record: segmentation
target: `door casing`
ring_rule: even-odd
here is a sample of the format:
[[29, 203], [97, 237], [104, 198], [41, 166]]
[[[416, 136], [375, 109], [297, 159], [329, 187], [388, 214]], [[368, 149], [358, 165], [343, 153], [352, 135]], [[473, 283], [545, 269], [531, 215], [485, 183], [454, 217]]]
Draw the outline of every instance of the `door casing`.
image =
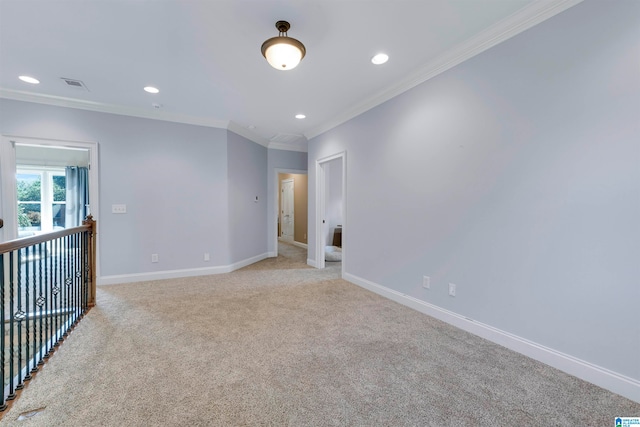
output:
[[346, 249], [348, 248], [347, 203], [347, 153], [344, 151], [316, 160], [316, 205], [315, 214], [316, 222], [315, 226], [316, 240], [316, 248], [315, 267], [320, 269], [325, 268], [325, 249], [326, 243], [325, 239], [326, 191], [325, 184], [326, 166], [328, 162], [338, 159], [342, 159], [342, 219], [342, 268], [341, 275], [344, 276], [346, 261]]
[[[99, 181], [98, 143], [89, 141], [73, 141], [37, 138], [9, 135], [3, 135], [0, 139], [0, 182], [0, 215], [4, 220], [4, 227], [0, 229], [0, 242], [15, 239], [18, 234], [17, 226], [16, 179], [16, 165], [15, 144], [55, 147], [88, 149], [89, 153], [89, 183], [90, 213], [97, 222], [98, 235], [100, 231], [99, 211]], [[99, 278], [100, 270], [99, 243], [97, 249], [97, 260], [96, 273]]]

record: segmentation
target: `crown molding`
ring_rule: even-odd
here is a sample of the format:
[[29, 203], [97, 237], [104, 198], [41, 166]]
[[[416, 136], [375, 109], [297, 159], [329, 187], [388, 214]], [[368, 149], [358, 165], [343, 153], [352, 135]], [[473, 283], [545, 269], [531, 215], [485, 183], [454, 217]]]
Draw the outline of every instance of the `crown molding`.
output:
[[307, 139], [289, 143], [275, 142], [269, 142], [268, 147], [270, 149], [303, 152], [308, 152], [308, 145], [306, 140]]
[[245, 128], [233, 121], [229, 121], [226, 127], [228, 130], [233, 132], [239, 135], [256, 143], [265, 147], [268, 147], [270, 141], [256, 134]]
[[313, 129], [305, 134], [308, 140], [320, 135], [377, 106], [438, 75], [500, 43], [505, 41], [542, 22], [582, 2], [584, 0], [561, 0], [557, 1], [537, 1], [525, 7], [443, 54], [428, 63], [417, 72], [388, 88], [355, 105], [326, 123]]
[[142, 109], [124, 107], [110, 104], [51, 95], [41, 94], [24, 91], [19, 91], [0, 88], [0, 98], [64, 107], [106, 113], [172, 122], [210, 127], [227, 129], [228, 121], [170, 113], [163, 111], [149, 111]]
[[12, 90], [0, 88], [0, 98], [70, 108], [142, 118], [224, 129], [229, 130], [258, 144], [269, 148], [294, 151], [307, 151], [306, 142], [293, 144], [287, 144], [281, 143], [275, 144], [232, 121], [228, 121], [169, 113], [162, 111], [148, 111], [141, 109], [130, 108], [97, 102], [30, 92]]

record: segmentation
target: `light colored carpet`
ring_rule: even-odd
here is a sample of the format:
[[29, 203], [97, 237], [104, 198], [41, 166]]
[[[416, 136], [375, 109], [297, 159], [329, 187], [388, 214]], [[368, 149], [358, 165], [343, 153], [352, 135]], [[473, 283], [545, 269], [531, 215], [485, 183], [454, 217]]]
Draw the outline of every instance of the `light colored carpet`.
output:
[[[97, 307], [93, 308], [0, 421], [0, 425], [43, 426], [493, 426], [610, 426], [617, 415], [640, 416], [640, 405], [338, 279], [339, 269], [316, 270], [298, 261], [299, 268], [264, 268], [269, 262], [277, 267], [277, 261], [266, 261], [229, 274], [203, 277], [99, 287]], [[41, 408], [45, 410], [24, 421], [17, 421], [19, 414]], [[293, 267], [291, 259], [280, 262]]]

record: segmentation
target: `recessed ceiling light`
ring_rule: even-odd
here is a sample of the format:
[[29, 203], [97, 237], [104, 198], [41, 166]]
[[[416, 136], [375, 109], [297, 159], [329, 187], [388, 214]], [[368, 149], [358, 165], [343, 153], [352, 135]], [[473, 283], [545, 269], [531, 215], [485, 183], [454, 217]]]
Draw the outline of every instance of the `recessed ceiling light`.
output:
[[372, 57], [371, 62], [376, 65], [378, 65], [383, 64], [387, 62], [389, 58], [388, 55], [387, 55], [383, 53], [379, 53]]
[[295, 117], [297, 119], [305, 119], [306, 117], [306, 115], [302, 114], [296, 114]]
[[155, 94], [159, 93], [159, 89], [156, 88], [151, 86], [146, 86], [148, 87], [144, 87], [144, 89], [146, 92]]
[[24, 82], [32, 84], [38, 84], [41, 82], [35, 78], [29, 76], [21, 75], [23, 76], [19, 76], [19, 79]]

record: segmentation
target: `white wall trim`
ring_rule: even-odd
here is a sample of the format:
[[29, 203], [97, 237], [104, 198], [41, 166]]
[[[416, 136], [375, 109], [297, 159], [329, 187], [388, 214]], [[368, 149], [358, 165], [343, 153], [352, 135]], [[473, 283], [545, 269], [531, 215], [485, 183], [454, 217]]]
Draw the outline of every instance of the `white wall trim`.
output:
[[229, 130], [258, 144], [273, 149], [306, 152], [308, 151], [306, 140], [290, 143], [277, 143], [271, 142], [264, 138], [232, 121], [222, 120], [181, 114], [169, 113], [165, 111], [140, 109], [72, 98], [14, 90], [0, 88], [0, 98], [83, 110], [106, 113], [186, 124], [225, 129]]
[[287, 151], [308, 152], [308, 145], [306, 140], [300, 141], [291, 143], [273, 142], [268, 142], [268, 148], [271, 149], [283, 150]]
[[229, 121], [164, 112], [166, 111], [148, 110], [120, 106], [109, 104], [51, 95], [39, 94], [30, 92], [4, 89], [0, 89], [0, 98], [57, 106], [121, 115], [180, 123], [227, 129]]
[[348, 281], [387, 298], [466, 331], [524, 355], [579, 378], [640, 403], [640, 381], [634, 379], [593, 364], [542, 345], [463, 316], [456, 313], [372, 282], [346, 272], [343, 277]]
[[304, 134], [308, 140], [328, 131], [367, 111], [436, 76], [496, 45], [546, 20], [583, 1], [584, 0], [561, 0], [557, 1], [540, 1], [534, 2], [476, 35], [444, 53], [428, 63], [415, 73], [342, 112], [330, 120]]
[[307, 265], [311, 266], [312, 267], [317, 268], [316, 261], [313, 259], [309, 259], [308, 257], [307, 261]]
[[233, 132], [260, 145], [265, 147], [269, 147], [269, 141], [265, 139], [245, 128], [230, 120], [225, 126], [228, 130]]
[[[180, 114], [170, 113], [163, 111], [139, 109], [71, 98], [5, 89], [0, 89], [0, 98], [71, 108], [142, 118], [224, 129], [229, 130], [254, 142], [265, 147], [269, 146], [269, 141], [232, 121], [214, 119]], [[285, 148], [276, 148], [279, 149], [297, 151], [306, 151], [306, 147], [296, 145]]]
[[298, 242], [294, 240], [293, 242], [290, 242], [294, 245], [301, 248], [308, 249], [308, 245], [304, 243]]
[[155, 272], [139, 273], [119, 275], [114, 275], [98, 277], [97, 282], [98, 285], [110, 285], [162, 280], [198, 276], [210, 275], [226, 273], [230, 272], [229, 266], [220, 266], [216, 267], [212, 267], [192, 269], [168, 270]]
[[[18, 227], [16, 221], [9, 220], [12, 218], [17, 218], [16, 205], [13, 201], [16, 200], [16, 169], [15, 150], [12, 142], [9, 136], [3, 136], [0, 139], [0, 208], [0, 212], [5, 220], [4, 226], [0, 231], [0, 242], [16, 239], [18, 235]], [[3, 203], [4, 200], [9, 203]]]
[[244, 267], [268, 258], [269, 256], [268, 252], [263, 253], [234, 263], [228, 266], [230, 268], [229, 272], [237, 270]]
[[212, 275], [227, 273], [234, 271], [269, 257], [269, 253], [265, 253], [228, 265], [211, 267], [162, 271], [130, 274], [118, 275], [114, 275], [98, 277], [97, 281], [97, 285], [111, 285], [160, 280], [199, 276]]

